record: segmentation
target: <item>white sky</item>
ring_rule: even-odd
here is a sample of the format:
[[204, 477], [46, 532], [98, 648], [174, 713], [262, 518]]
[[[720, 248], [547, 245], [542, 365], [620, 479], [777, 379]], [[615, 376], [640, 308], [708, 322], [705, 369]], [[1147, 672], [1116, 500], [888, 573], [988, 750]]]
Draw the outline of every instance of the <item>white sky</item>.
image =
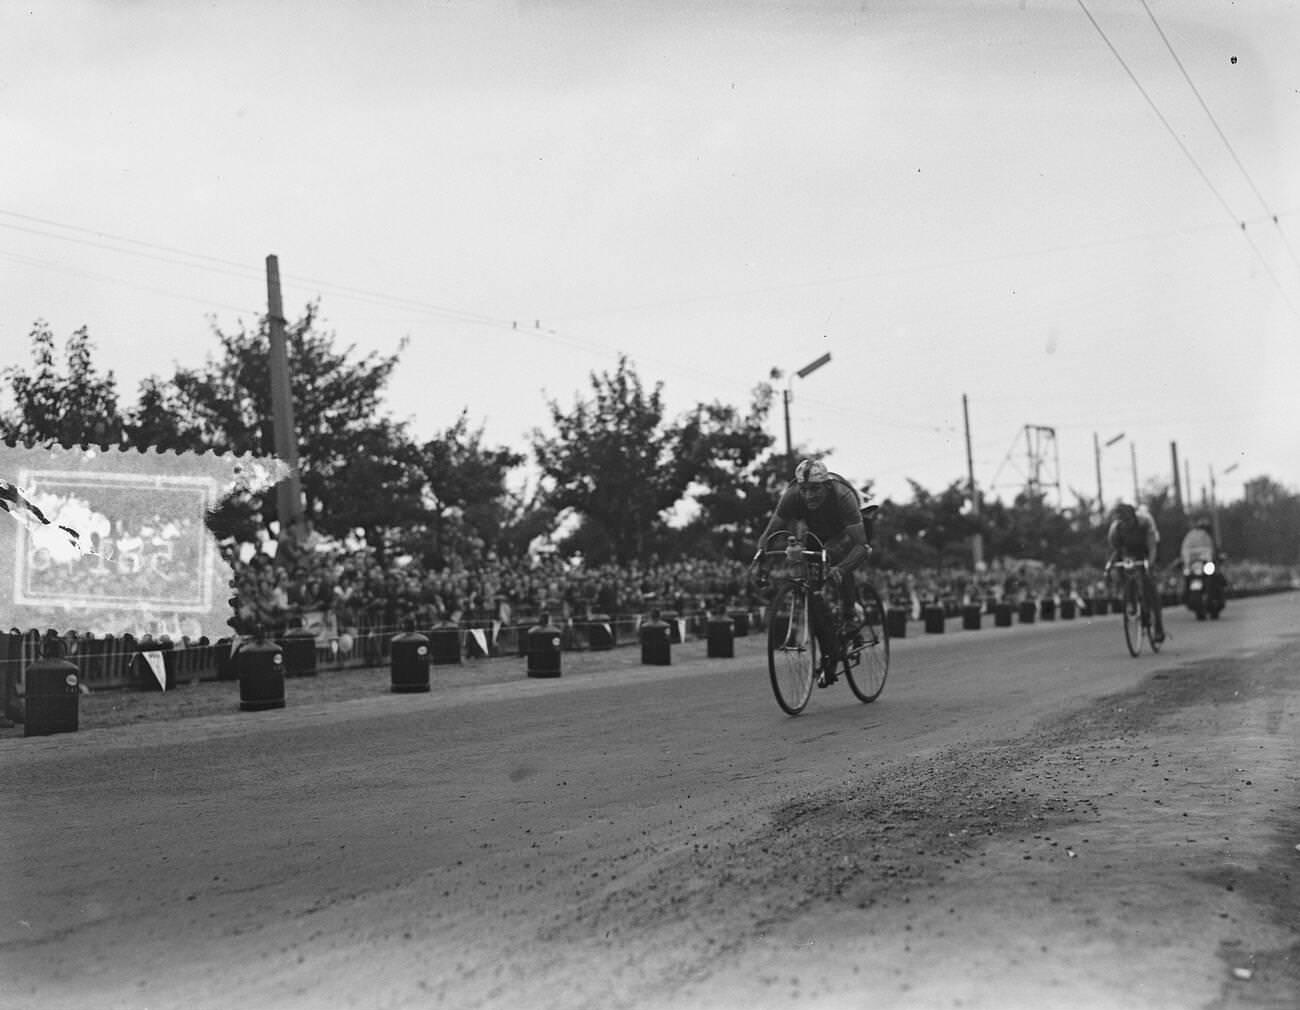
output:
[[[832, 448], [831, 466], [894, 497], [909, 497], [907, 477], [936, 492], [966, 475], [961, 396], [969, 395], [976, 481], [1009, 498], [1028, 476], [1027, 424], [1055, 429], [1042, 479], [1095, 495], [1093, 437], [1127, 436], [1102, 454], [1105, 497], [1132, 493], [1131, 444], [1141, 480], [1171, 478], [1171, 441], [1189, 465], [1197, 498], [1214, 468], [1223, 500], [1260, 474], [1300, 487], [1300, 59], [1300, 5], [1287, 0], [1023, 0], [693, 3], [174, 2], [0, 4], [0, 362], [30, 366], [27, 333], [43, 317], [61, 341], [84, 323], [129, 405], [139, 380], [215, 353], [208, 316], [227, 329], [265, 310], [265, 256], [277, 255], [290, 319], [316, 296], [339, 346], [390, 354], [409, 336], [387, 405], [423, 439], [450, 425], [464, 407], [492, 441], [524, 449], [530, 429], [548, 425], [547, 397], [567, 406], [626, 351], [648, 385], [662, 379], [674, 415], [703, 399], [742, 403], [774, 366], [790, 372], [830, 350], [832, 363], [791, 387], [794, 442]], [[771, 432], [784, 441], [779, 404]]]

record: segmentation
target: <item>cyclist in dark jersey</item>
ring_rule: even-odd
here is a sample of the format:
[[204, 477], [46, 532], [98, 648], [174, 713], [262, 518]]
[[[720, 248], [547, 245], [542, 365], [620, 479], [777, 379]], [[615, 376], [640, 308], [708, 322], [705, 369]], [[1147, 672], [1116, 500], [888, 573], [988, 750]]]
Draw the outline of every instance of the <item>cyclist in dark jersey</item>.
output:
[[[843, 615], [853, 625], [861, 625], [863, 618], [857, 603], [853, 572], [864, 564], [870, 554], [858, 494], [845, 478], [831, 472], [818, 460], [804, 459], [796, 467], [793, 481], [782, 494], [772, 517], [760, 538], [750, 569], [756, 568], [761, 559], [763, 548], [773, 534], [784, 531], [798, 534], [803, 528], [811, 532], [826, 546], [829, 562], [827, 577], [839, 590]], [[822, 654], [824, 681], [833, 679], [837, 646], [832, 623], [819, 613], [815, 622]], [[814, 601], [820, 603], [820, 596], [813, 596]]]
[[1142, 588], [1154, 620], [1153, 641], [1158, 644], [1166, 640], [1160, 596], [1150, 569], [1156, 565], [1159, 535], [1155, 520], [1145, 508], [1137, 508], [1125, 502], [1116, 504], [1113, 520], [1107, 531], [1107, 540], [1110, 551], [1104, 570], [1108, 575], [1117, 559], [1126, 558], [1149, 562], [1149, 567], [1141, 572]]

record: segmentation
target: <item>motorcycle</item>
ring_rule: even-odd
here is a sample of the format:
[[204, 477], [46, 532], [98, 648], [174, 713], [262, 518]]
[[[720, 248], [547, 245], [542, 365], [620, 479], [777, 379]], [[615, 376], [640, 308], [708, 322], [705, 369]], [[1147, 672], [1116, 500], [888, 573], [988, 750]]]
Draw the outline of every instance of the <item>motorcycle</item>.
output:
[[1199, 561], [1192, 562], [1184, 568], [1184, 600], [1188, 609], [1194, 613], [1198, 621], [1210, 618], [1217, 619], [1224, 608], [1226, 600], [1226, 582], [1220, 563], [1211, 560]]

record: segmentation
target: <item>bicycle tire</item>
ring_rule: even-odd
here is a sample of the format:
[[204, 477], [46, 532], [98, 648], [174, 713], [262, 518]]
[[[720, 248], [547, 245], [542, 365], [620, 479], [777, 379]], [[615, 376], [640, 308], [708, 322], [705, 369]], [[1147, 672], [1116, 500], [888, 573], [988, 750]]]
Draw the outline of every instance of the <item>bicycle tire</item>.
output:
[[1143, 624], [1142, 629], [1148, 645], [1153, 654], [1158, 653], [1160, 649], [1160, 643], [1156, 641], [1154, 636], [1153, 619], [1153, 613], [1151, 609], [1144, 604], [1143, 611]]
[[1126, 645], [1131, 656], [1138, 657], [1141, 650], [1142, 638], [1140, 592], [1137, 580], [1130, 577], [1126, 582], [1123, 600], [1123, 626]]
[[867, 585], [860, 588], [859, 596], [867, 620], [859, 633], [865, 644], [857, 649], [856, 664], [846, 657], [844, 663], [846, 679], [854, 695], [863, 703], [870, 703], [880, 696], [888, 676], [890, 660], [890, 643], [885, 618], [885, 608], [882, 600], [873, 586]]
[[777, 703], [783, 711], [792, 716], [798, 715], [805, 707], [811, 695], [817, 667], [817, 644], [811, 628], [808, 595], [800, 585], [788, 583], [777, 588], [769, 604], [768, 623], [768, 654], [769, 678]]

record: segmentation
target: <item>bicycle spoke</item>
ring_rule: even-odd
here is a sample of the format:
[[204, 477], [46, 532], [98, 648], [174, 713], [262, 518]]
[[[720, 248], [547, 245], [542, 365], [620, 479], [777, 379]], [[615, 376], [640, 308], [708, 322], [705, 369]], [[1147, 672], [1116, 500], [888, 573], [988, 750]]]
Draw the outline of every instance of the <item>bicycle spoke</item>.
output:
[[816, 642], [810, 628], [808, 598], [802, 587], [795, 583], [780, 587], [773, 596], [768, 617], [768, 653], [770, 682], [778, 704], [787, 714], [796, 715], [806, 706], [812, 691], [816, 667]]
[[874, 701], [881, 693], [889, 671], [890, 649], [883, 602], [873, 587], [867, 585], [861, 589], [861, 600], [866, 617], [866, 622], [859, 632], [862, 644], [853, 648], [845, 665], [846, 676], [851, 690], [858, 699], [865, 703]]
[[1139, 587], [1133, 578], [1129, 577], [1125, 586], [1123, 602], [1123, 626], [1126, 643], [1128, 650], [1133, 657], [1137, 657], [1141, 651], [1142, 637]]

